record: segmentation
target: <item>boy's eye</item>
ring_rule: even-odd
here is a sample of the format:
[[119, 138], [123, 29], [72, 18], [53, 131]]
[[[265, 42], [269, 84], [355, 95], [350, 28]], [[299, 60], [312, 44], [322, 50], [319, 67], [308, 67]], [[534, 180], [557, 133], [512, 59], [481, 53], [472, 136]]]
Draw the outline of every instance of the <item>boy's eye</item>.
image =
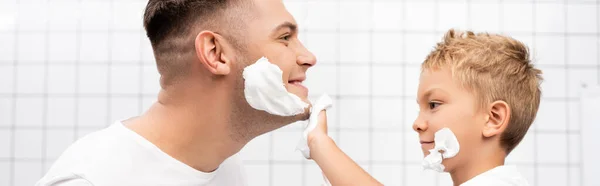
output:
[[435, 102], [429, 102], [429, 107], [430, 109], [434, 109], [440, 105], [441, 105], [441, 103]]
[[287, 36], [282, 36], [284, 37], [280, 38], [286, 41], [289, 41], [290, 37], [289, 35], [285, 35]]

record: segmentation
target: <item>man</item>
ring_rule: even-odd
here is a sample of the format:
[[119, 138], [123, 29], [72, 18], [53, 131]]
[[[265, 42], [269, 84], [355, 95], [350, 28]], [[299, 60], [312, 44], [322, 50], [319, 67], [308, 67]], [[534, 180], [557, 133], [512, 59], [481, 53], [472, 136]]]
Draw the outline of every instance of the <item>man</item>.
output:
[[93, 133], [78, 140], [66, 150], [37, 185], [90, 185], [101, 186], [129, 185], [245, 185], [243, 170], [235, 156], [244, 145], [255, 137], [293, 122], [308, 119], [308, 108], [304, 114], [287, 117], [271, 115], [253, 108], [248, 104], [244, 96], [244, 81], [242, 74], [244, 67], [252, 64], [263, 56], [282, 70], [286, 89], [308, 103], [307, 90], [301, 84], [308, 69], [316, 64], [316, 59], [300, 42], [297, 37], [298, 32], [295, 20], [285, 8], [282, 0], [149, 0], [144, 15], [144, 26], [152, 45], [159, 72], [161, 76], [160, 83], [162, 88], [155, 104], [140, 116], [123, 121], [117, 121], [106, 129]]

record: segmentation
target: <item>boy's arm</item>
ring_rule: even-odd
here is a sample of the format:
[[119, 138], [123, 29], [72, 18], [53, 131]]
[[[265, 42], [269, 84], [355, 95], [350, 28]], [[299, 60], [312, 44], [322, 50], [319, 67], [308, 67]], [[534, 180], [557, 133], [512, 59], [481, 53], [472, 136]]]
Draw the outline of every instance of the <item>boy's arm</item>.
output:
[[354, 185], [369, 186], [382, 185], [365, 171], [340, 149], [335, 143], [327, 134], [327, 120], [325, 112], [323, 110], [319, 116], [319, 124], [314, 130], [309, 133], [308, 138], [308, 143], [310, 150], [310, 157], [316, 162], [323, 172], [326, 177], [333, 186], [344, 185]]

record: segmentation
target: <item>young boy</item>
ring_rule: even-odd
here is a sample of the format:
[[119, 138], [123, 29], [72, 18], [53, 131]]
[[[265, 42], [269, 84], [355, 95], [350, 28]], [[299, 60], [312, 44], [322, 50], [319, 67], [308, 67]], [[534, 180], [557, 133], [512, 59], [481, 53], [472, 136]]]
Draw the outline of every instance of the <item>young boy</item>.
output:
[[[526, 180], [520, 175], [514, 166], [504, 166], [505, 158], [522, 140], [535, 118], [540, 101], [540, 93], [541, 71], [533, 67], [526, 46], [518, 41], [505, 36], [470, 32], [458, 32], [451, 30], [446, 33], [444, 38], [427, 57], [422, 66], [417, 100], [420, 110], [412, 128], [419, 133], [420, 141], [425, 156], [431, 154], [429, 150], [440, 144], [435, 143], [435, 133], [444, 128], [450, 129], [456, 138], [460, 147], [456, 155], [441, 162], [443, 171], [449, 173], [455, 185], [467, 186], [490, 185], [498, 186], [511, 185], [519, 186], [528, 185]], [[332, 185], [381, 185], [342, 152], [326, 134], [326, 116], [323, 112], [319, 118], [319, 127], [309, 133], [308, 140], [312, 158], [321, 168]]]

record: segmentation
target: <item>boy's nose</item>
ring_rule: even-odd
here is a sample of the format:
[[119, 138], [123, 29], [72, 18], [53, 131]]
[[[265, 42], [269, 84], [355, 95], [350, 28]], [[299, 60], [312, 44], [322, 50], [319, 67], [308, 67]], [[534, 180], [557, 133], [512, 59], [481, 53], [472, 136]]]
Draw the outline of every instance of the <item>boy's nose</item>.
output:
[[422, 120], [419, 116], [414, 122], [412, 127], [414, 128], [412, 129], [419, 133], [427, 130], [428, 129], [428, 125], [426, 121]]

